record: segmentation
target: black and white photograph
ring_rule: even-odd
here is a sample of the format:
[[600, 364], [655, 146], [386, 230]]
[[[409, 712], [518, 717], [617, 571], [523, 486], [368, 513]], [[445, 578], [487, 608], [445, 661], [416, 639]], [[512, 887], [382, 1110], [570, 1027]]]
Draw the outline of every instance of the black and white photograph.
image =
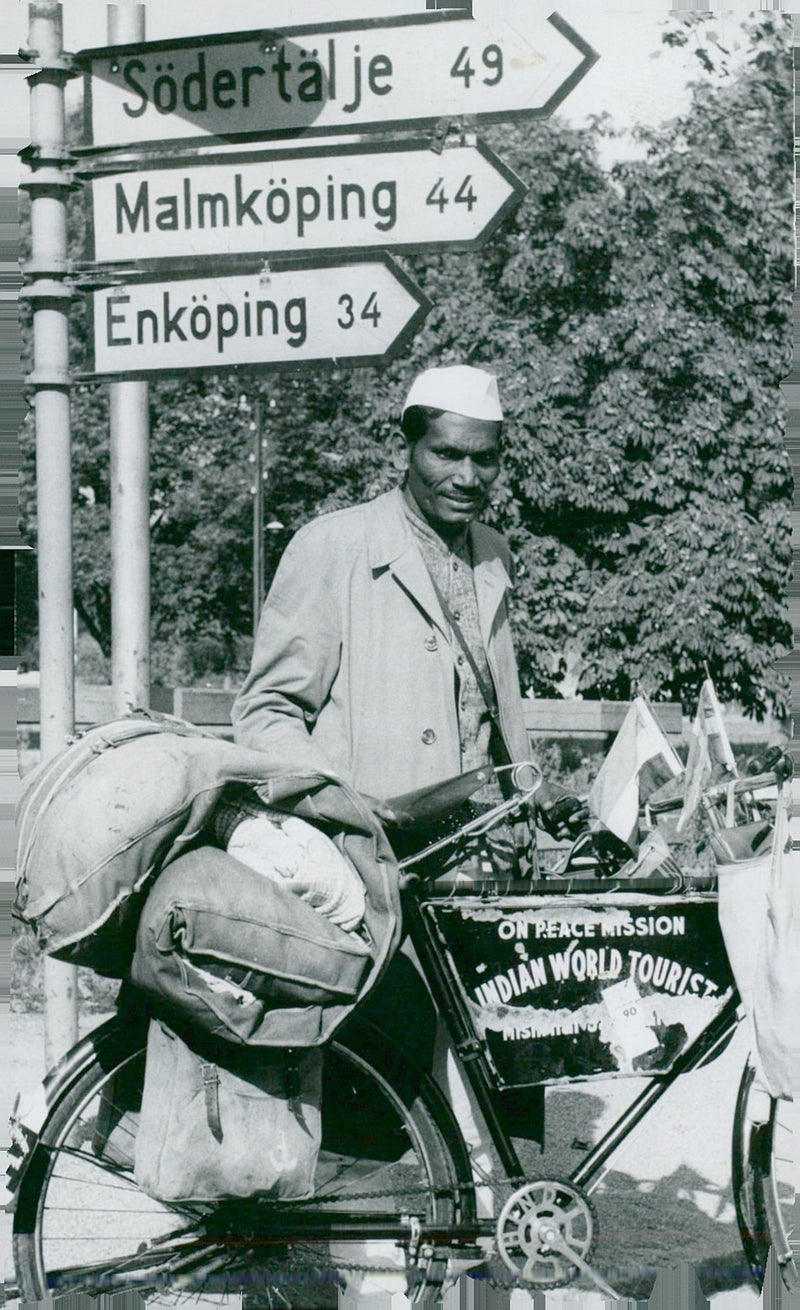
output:
[[795, 231], [793, 18], [774, 0], [751, 3], [498, 0], [172, 0], [7, 0], [1, 20], [13, 91], [2, 174], [18, 212], [20, 389], [14, 670], [17, 722], [7, 1079], [0, 1106], [7, 1170], [1, 1253], [7, 1304], [196, 1306], [229, 1310], [505, 1310], [791, 1306], [800, 1292], [796, 1186], [800, 1181], [800, 828], [795, 821], [792, 562]]

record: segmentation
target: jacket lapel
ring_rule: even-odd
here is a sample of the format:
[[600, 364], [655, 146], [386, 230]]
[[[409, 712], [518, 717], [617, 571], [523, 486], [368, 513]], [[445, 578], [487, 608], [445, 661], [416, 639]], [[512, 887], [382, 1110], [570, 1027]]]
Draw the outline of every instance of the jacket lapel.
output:
[[[372, 501], [368, 535], [370, 564], [373, 570], [388, 568], [401, 586], [407, 591], [449, 641], [450, 634], [425, 564], [413, 538], [402, 503], [402, 492], [396, 488]], [[497, 551], [496, 535], [479, 523], [473, 523], [470, 530], [477, 604], [480, 626], [485, 649], [489, 651], [492, 630], [499, 606], [510, 583], [507, 570]]]
[[371, 502], [372, 512], [370, 516], [368, 546], [370, 563], [372, 570], [388, 568], [397, 581], [439, 629], [446, 639], [450, 639], [449, 628], [443, 615], [427, 569], [412, 535], [402, 503], [402, 493], [398, 487]]

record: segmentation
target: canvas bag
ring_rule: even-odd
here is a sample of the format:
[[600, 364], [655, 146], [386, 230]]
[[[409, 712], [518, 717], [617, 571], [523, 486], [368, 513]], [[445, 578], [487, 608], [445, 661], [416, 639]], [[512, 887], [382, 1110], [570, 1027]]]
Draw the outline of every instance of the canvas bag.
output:
[[718, 918], [730, 965], [748, 1021], [752, 1025], [754, 979], [766, 913], [768, 883], [773, 860], [774, 834], [768, 823], [756, 823], [721, 830], [712, 835], [711, 844], [717, 866], [718, 882]]
[[131, 957], [139, 911], [148, 885], [160, 869], [197, 836], [229, 779], [241, 775], [263, 781], [268, 772], [266, 758], [212, 738], [181, 720], [141, 712], [89, 729], [52, 759], [44, 762], [26, 778], [17, 814], [18, 828], [16, 914], [35, 927], [40, 944], [51, 956], [87, 965], [108, 976], [124, 977]]
[[757, 1051], [766, 1082], [773, 1096], [794, 1099], [800, 1096], [800, 854], [786, 849], [788, 830], [788, 808], [783, 787], [779, 797], [773, 858], [767, 882], [765, 916], [753, 982], [753, 1015]]
[[717, 862], [719, 919], [724, 941], [764, 1078], [774, 1096], [794, 1097], [800, 1094], [800, 1039], [798, 1035], [800, 1007], [800, 892], [795, 854], [785, 852], [788, 830], [788, 799], [786, 786], [780, 788], [773, 832], [764, 840], [764, 823], [751, 824], [713, 834], [711, 841]]
[[[377, 983], [399, 941], [401, 924], [396, 862], [387, 838], [361, 799], [343, 781], [322, 772], [311, 772], [284, 747], [280, 759], [206, 734], [181, 720], [139, 712], [91, 730], [27, 776], [19, 808], [16, 915], [33, 925], [43, 948], [49, 953], [113, 977], [127, 977], [134, 949], [139, 915], [147, 892], [160, 872], [199, 838], [229, 783], [250, 786], [263, 803], [329, 826], [365, 885], [364, 928], [374, 966], [365, 976], [361, 995]], [[340, 1002], [323, 1007], [310, 1004], [266, 1012], [260, 1040], [275, 1046], [314, 1045], [327, 1039], [352, 1008], [353, 1000], [342, 996]]]
[[[288, 1042], [265, 1040], [265, 1020], [270, 1011], [354, 1003], [371, 963], [370, 947], [361, 935], [343, 930], [292, 892], [214, 846], [200, 846], [175, 859], [154, 883], [141, 914], [130, 978], [165, 1013], [188, 1019], [202, 1030], [234, 1042], [274, 1045]], [[296, 1042], [303, 1044], [298, 1027]]]
[[298, 1199], [311, 1194], [321, 1139], [321, 1050], [294, 1051], [253, 1049], [199, 1041], [194, 1034], [188, 1040], [158, 1019], [152, 1019], [148, 1033], [145, 1080], [135, 1152], [134, 1176], [138, 1186], [152, 1197], [168, 1202], [262, 1195], [275, 1199]]

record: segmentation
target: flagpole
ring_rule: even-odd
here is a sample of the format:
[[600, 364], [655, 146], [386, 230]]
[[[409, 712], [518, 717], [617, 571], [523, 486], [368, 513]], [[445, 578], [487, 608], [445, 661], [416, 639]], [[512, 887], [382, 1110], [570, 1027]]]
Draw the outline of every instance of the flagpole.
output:
[[717, 733], [721, 746], [726, 766], [735, 778], [739, 776], [733, 752], [724, 725], [720, 703], [717, 698], [713, 682], [709, 676], [707, 680], [708, 694], [717, 729]]

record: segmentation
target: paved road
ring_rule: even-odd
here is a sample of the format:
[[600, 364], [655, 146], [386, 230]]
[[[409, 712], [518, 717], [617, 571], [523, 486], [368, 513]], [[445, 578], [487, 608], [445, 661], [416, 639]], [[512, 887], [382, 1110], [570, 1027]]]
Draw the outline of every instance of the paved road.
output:
[[[654, 1269], [686, 1258], [696, 1263], [706, 1295], [714, 1295], [715, 1310], [751, 1310], [761, 1301], [747, 1286], [730, 1190], [730, 1132], [739, 1077], [746, 1053], [745, 1033], [740, 1029], [726, 1052], [709, 1066], [683, 1078], [669, 1093], [612, 1161], [614, 1167], [594, 1196], [602, 1231], [596, 1261], [607, 1271], [616, 1271], [626, 1296], [648, 1296]], [[577, 1161], [572, 1139], [594, 1140], [607, 1128], [641, 1084], [638, 1080], [605, 1081], [548, 1093], [548, 1143], [544, 1158], [537, 1151], [530, 1161], [539, 1170], [563, 1176]], [[0, 1088], [0, 1124], [6, 1125], [16, 1089], [36, 1083], [43, 1071], [41, 1015], [11, 1015], [8, 1045], [12, 1078]], [[4, 1274], [11, 1277], [10, 1216], [2, 1215], [0, 1233]], [[558, 1305], [558, 1299], [548, 1297], [548, 1305]], [[99, 1016], [86, 1021], [91, 1028]], [[0, 1142], [7, 1144], [6, 1130]]]

